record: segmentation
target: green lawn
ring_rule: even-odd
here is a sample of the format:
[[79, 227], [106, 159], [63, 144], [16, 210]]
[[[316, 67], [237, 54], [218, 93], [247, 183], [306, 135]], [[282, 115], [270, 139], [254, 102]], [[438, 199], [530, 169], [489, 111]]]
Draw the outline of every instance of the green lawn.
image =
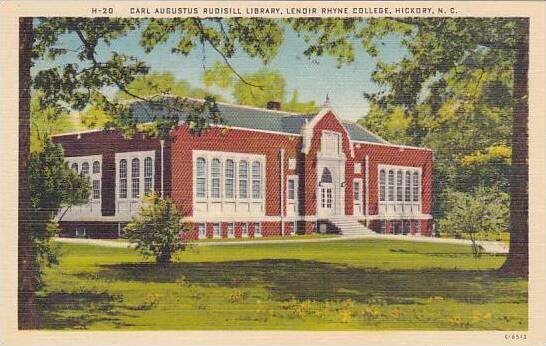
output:
[[349, 240], [314, 243], [264, 244], [212, 247], [194, 247], [178, 256], [175, 264], [160, 266], [142, 260], [134, 250], [70, 244], [61, 244], [60, 265], [46, 270], [45, 277], [46, 286], [39, 296], [43, 328], [50, 329], [138, 330], [209, 329], [247, 330], [252, 329], [321, 330], [417, 329], [422, 330], [527, 330], [527, 281], [499, 277], [495, 270], [504, 262], [504, 257], [484, 255], [479, 260], [471, 257], [470, 246], [379, 240]]

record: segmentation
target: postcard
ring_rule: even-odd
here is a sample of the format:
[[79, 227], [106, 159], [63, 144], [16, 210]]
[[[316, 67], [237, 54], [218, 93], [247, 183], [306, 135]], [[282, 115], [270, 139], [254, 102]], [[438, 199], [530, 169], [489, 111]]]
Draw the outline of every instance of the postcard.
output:
[[340, 345], [543, 345], [545, 316], [544, 147], [544, 3], [534, 1], [506, 2], [312, 2], [54, 1], [6, 1], [1, 4], [2, 132], [2, 331], [0, 339], [5, 345]]

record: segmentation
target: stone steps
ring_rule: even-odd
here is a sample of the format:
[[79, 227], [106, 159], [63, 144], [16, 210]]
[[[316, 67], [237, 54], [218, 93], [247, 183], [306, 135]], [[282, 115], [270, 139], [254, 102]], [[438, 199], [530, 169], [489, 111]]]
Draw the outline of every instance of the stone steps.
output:
[[327, 219], [334, 225], [339, 228], [342, 235], [359, 235], [374, 234], [374, 232], [359, 222], [355, 219], [351, 217], [332, 217]]

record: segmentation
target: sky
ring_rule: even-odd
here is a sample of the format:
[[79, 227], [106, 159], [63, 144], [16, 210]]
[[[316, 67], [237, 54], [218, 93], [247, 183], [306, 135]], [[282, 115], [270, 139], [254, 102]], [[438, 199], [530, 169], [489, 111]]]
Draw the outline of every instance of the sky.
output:
[[[341, 119], [356, 121], [368, 113], [369, 106], [362, 94], [377, 91], [377, 87], [370, 78], [377, 62], [365, 52], [360, 42], [354, 42], [355, 52], [355, 62], [338, 68], [334, 58], [324, 57], [310, 59], [304, 56], [303, 52], [308, 45], [289, 28], [285, 28], [284, 41], [277, 55], [266, 67], [280, 72], [286, 80], [287, 99], [296, 88], [299, 93], [299, 101], [304, 102], [313, 100], [318, 105], [322, 105], [328, 93], [331, 107]], [[157, 46], [151, 53], [145, 53], [138, 43], [140, 32], [136, 31], [126, 36], [113, 41], [110, 47], [102, 44], [97, 48], [99, 59], [108, 57], [112, 51], [134, 56], [147, 63], [151, 68], [150, 72], [170, 72], [178, 79], [187, 80], [194, 87], [206, 88], [201, 80], [204, 69], [212, 67], [215, 62], [223, 62], [220, 56], [209, 46], [196, 48], [187, 56], [171, 53], [170, 49], [177, 38], [173, 36], [167, 43]], [[390, 36], [380, 46], [380, 55], [377, 59], [388, 62], [399, 61], [406, 53], [395, 36]], [[240, 74], [252, 73], [264, 67], [259, 59], [251, 58], [242, 52], [236, 54], [229, 62]], [[63, 65], [68, 62], [76, 62], [75, 53], [69, 53], [54, 61], [41, 60], [35, 63], [32, 72], [57, 64]], [[58, 46], [76, 49], [80, 44], [76, 36], [63, 35]], [[233, 101], [230, 91], [213, 88], [209, 88], [212, 92], [222, 94], [228, 101]], [[106, 90], [111, 93], [116, 90]]]

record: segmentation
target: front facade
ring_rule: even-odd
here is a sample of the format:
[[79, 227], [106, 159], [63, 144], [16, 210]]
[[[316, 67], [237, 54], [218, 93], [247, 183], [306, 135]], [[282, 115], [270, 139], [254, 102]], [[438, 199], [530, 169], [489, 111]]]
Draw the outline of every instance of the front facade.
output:
[[221, 105], [220, 112], [229, 125], [224, 127], [214, 127], [199, 136], [192, 135], [184, 124], [173, 130], [169, 140], [158, 140], [139, 134], [127, 140], [115, 131], [93, 131], [55, 136], [54, 141], [62, 145], [68, 165], [80, 173], [89, 176], [92, 189], [89, 204], [69, 208], [60, 221], [63, 235], [108, 238], [119, 237], [124, 226], [138, 211], [142, 196], [152, 191], [171, 197], [183, 217], [195, 227], [183, 236], [189, 238], [263, 237], [338, 230], [340, 220], [348, 219], [356, 221], [378, 233], [430, 235], [432, 226], [431, 208], [432, 188], [432, 152], [427, 149], [389, 144], [356, 124], [343, 122], [329, 109], [324, 109], [317, 114], [305, 115], [233, 105]]

